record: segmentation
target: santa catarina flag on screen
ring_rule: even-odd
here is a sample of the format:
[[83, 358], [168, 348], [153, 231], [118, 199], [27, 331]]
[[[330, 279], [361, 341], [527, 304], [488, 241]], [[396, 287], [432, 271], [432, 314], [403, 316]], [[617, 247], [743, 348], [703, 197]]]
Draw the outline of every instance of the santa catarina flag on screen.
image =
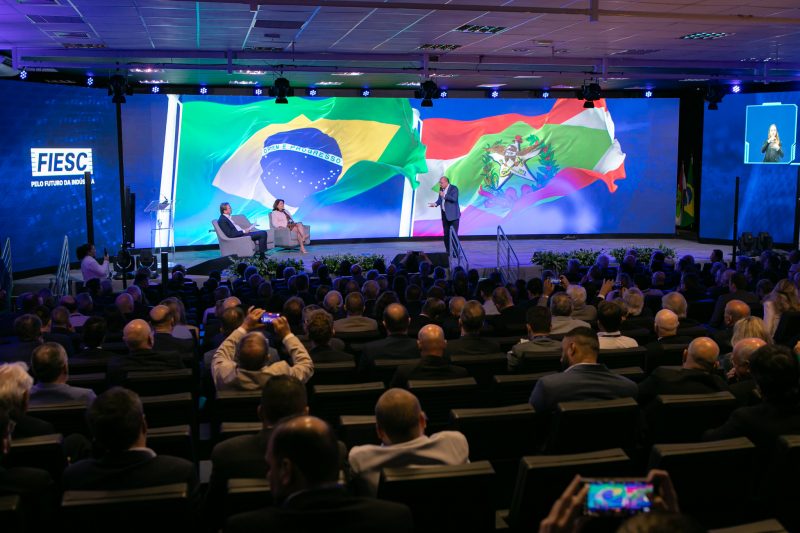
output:
[[275, 198], [282, 198], [289, 209], [301, 208], [294, 217], [299, 219], [319, 206], [326, 206], [352, 198], [398, 175], [406, 176], [413, 188], [417, 186], [416, 175], [426, 171], [424, 149], [414, 125], [414, 113], [407, 99], [379, 99], [334, 98], [322, 99], [290, 98], [290, 104], [276, 104], [272, 99], [244, 105], [229, 105], [194, 100], [183, 105], [181, 119], [178, 177], [178, 186], [198, 176], [209, 176], [213, 186], [228, 194], [255, 201], [271, 209]]
[[[507, 217], [518, 217], [525, 210], [566, 196], [599, 180], [613, 193], [617, 188], [616, 180], [625, 179], [624, 154], [615, 136], [615, 127], [605, 100], [596, 100], [594, 108], [585, 109], [582, 101], [574, 99], [557, 99], [549, 113], [536, 116], [505, 114], [469, 121], [439, 118], [425, 119], [422, 131], [422, 140], [427, 149], [427, 164], [430, 171], [446, 176], [459, 188], [462, 211], [460, 231], [466, 235], [473, 229], [500, 224]], [[439, 220], [418, 220], [414, 227], [414, 235], [433, 235], [442, 233]]]

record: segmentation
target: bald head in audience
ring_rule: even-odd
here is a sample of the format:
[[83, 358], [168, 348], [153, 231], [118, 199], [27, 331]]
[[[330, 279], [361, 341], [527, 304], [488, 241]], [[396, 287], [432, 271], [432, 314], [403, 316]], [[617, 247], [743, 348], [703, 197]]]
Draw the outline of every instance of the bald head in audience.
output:
[[425, 326], [419, 331], [417, 344], [419, 348], [421, 356], [431, 356], [442, 357], [444, 353], [447, 344], [443, 329], [439, 326], [434, 324], [430, 324]]
[[450, 298], [449, 305], [449, 311], [452, 317], [459, 318], [464, 307], [466, 303], [466, 299], [461, 296], [455, 296]]
[[261, 332], [250, 332], [243, 337], [240, 342], [238, 348], [238, 361], [239, 365], [242, 369], [255, 371], [259, 370], [268, 363], [269, 347], [267, 340]]
[[731, 355], [732, 368], [728, 378], [734, 378], [741, 380], [751, 379], [750, 366], [750, 361], [754, 352], [768, 343], [760, 338], [746, 338], [737, 342], [734, 346]]
[[116, 297], [115, 301], [115, 305], [121, 314], [125, 315], [134, 312], [134, 300], [132, 296], [128, 293], [122, 293]]
[[672, 311], [680, 318], [686, 318], [688, 305], [684, 296], [679, 291], [674, 291], [667, 294], [662, 297], [662, 308]]
[[748, 304], [735, 298], [727, 303], [724, 310], [724, 323], [726, 327], [733, 327], [738, 321], [751, 315], [751, 310]]
[[714, 370], [718, 365], [719, 347], [715, 341], [708, 337], [698, 337], [692, 341], [684, 352], [683, 357], [683, 368], [701, 370], [709, 372]]
[[158, 305], [153, 307], [149, 314], [150, 320], [154, 330], [159, 333], [171, 333], [174, 325], [174, 317], [170, 308], [165, 305]]
[[679, 323], [678, 315], [672, 311], [667, 309], [662, 309], [656, 314], [654, 327], [658, 338], [676, 336]]
[[396, 303], [392, 303], [385, 308], [383, 315], [383, 323], [389, 334], [407, 334], [408, 329], [410, 322], [410, 318], [407, 310], [402, 304]]
[[152, 349], [154, 341], [153, 333], [148, 323], [140, 319], [135, 319], [128, 323], [123, 330], [123, 341], [131, 352], [135, 351], [148, 350]]
[[385, 392], [379, 399], [375, 407], [376, 427], [379, 438], [384, 445], [391, 445], [411, 441], [423, 435], [426, 425], [425, 415], [416, 396], [404, 389], [392, 388]]

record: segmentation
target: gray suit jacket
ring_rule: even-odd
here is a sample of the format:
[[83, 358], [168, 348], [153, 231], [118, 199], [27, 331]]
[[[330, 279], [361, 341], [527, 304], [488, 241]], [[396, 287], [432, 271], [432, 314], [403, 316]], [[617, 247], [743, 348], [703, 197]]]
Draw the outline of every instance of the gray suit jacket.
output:
[[378, 331], [378, 326], [377, 321], [371, 318], [360, 316], [352, 316], [334, 321], [334, 330], [338, 333], [364, 333]]
[[30, 397], [30, 404], [34, 406], [44, 404], [76, 402], [85, 402], [87, 406], [95, 400], [96, 396], [93, 390], [85, 388], [71, 386], [67, 384], [47, 383], [38, 383], [31, 388]]

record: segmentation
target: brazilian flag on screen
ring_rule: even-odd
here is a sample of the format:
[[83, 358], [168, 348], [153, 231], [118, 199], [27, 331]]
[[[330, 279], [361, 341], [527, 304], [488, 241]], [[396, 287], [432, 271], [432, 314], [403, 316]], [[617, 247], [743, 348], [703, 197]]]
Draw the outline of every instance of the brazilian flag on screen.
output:
[[404, 175], [413, 187], [417, 187], [416, 174], [426, 172], [425, 147], [421, 144], [413, 111], [407, 99], [369, 99], [343, 98], [311, 99], [289, 98], [289, 104], [276, 104], [272, 99], [244, 105], [230, 105], [201, 101], [186, 102], [182, 106], [178, 174], [178, 185], [195, 182], [198, 176], [207, 176], [213, 187], [227, 194], [254, 201], [271, 208], [275, 198], [282, 198], [298, 219], [318, 206], [331, 205], [359, 195], [397, 175]]

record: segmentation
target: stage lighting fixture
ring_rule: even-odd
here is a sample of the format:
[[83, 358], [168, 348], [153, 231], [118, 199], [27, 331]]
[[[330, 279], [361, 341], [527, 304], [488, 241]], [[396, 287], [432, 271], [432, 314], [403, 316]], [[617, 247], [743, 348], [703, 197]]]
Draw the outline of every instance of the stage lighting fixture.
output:
[[759, 251], [765, 251], [773, 249], [774, 242], [772, 236], [767, 232], [760, 232], [758, 235], [758, 243], [757, 247]]
[[737, 84], [736, 84], [732, 86], [731, 91], [732, 93], [737, 94], [741, 92], [741, 86]]
[[448, 94], [447, 90], [440, 90], [439, 93], [439, 98], [447, 98]]
[[314, 97], [318, 96], [318, 91], [317, 89], [313, 87], [309, 87], [306, 91], [307, 96]]
[[157, 94], [160, 93], [160, 87], [157, 85], [155, 85], [151, 87], [151, 91], [153, 94]]
[[546, 99], [549, 98], [550, 94], [548, 91], [543, 91], [541, 96]]
[[119, 74], [115, 74], [109, 78], [108, 89], [108, 95], [112, 97], [112, 103], [118, 104], [122, 104], [126, 103], [125, 94], [132, 94], [132, 87], [129, 86], [125, 77]]
[[289, 80], [283, 77], [279, 77], [273, 82], [273, 86], [269, 88], [269, 96], [275, 97], [275, 104], [288, 104], [288, 101], [287, 97], [294, 96], [294, 92], [290, 84]]
[[366, 88], [364, 88], [361, 92], [361, 96], [364, 97], [368, 97], [372, 94], [371, 93], [370, 89]]
[[421, 107], [433, 107], [432, 99], [439, 98], [439, 89], [435, 82], [427, 80], [422, 82], [419, 90], [415, 91], [415, 98], [422, 98]]
[[653, 94], [653, 91], [648, 89], [648, 90], [645, 91], [644, 96], [647, 98], [652, 98]]
[[748, 255], [753, 252], [755, 247], [756, 241], [753, 236], [751, 232], [743, 232], [740, 237], [738, 243], [739, 250], [744, 253]]
[[112, 258], [112, 262], [114, 273], [114, 279], [122, 279], [124, 272], [129, 279], [135, 268], [135, 261], [130, 252], [126, 249], [122, 248], [118, 252], [116, 257]]
[[722, 101], [724, 94], [722, 90], [718, 87], [714, 86], [709, 86], [705, 95], [705, 99], [708, 103], [708, 110], [718, 110], [718, 104]]
[[263, 94], [263, 89], [259, 87], [258, 87], [254, 89], [254, 95], [257, 96], [262, 96]]
[[499, 98], [500, 94], [500, 93], [499, 89], [495, 88], [488, 91], [487, 92], [487, 96], [490, 98]]
[[587, 109], [591, 109], [595, 107], [594, 102], [601, 98], [601, 86], [595, 82], [593, 83], [584, 83], [580, 90], [578, 92], [578, 98], [585, 100], [583, 107]]
[[92, 76], [88, 76], [86, 82], [87, 86], [91, 87], [94, 83], [94, 79]]
[[208, 88], [205, 86], [201, 86], [199, 89], [199, 94], [204, 95], [206, 95], [208, 92]]
[[19, 77], [22, 81], [23, 80], [27, 79], [28, 75], [27, 71], [23, 68], [19, 73]]

